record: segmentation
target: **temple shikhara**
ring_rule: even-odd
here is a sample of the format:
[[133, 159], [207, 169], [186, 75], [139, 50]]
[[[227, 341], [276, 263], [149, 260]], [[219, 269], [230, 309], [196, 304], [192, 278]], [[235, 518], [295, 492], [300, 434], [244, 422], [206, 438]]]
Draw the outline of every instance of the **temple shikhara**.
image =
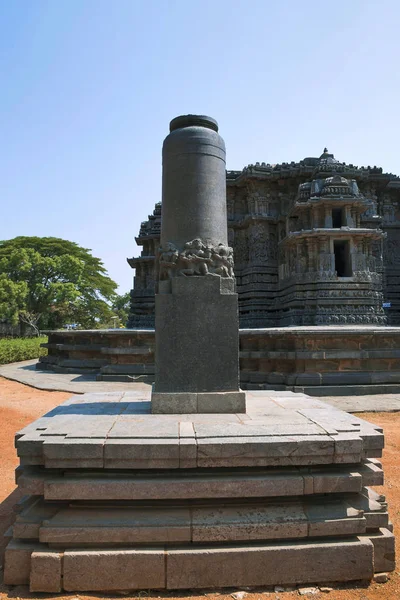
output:
[[[326, 148], [320, 158], [306, 158], [302, 161], [274, 165], [259, 163], [246, 167], [241, 171], [226, 171], [229, 244], [234, 250], [236, 285], [239, 298], [240, 328], [260, 328], [299, 325], [342, 325], [347, 324], [400, 325], [400, 178], [377, 167], [358, 167], [338, 161]], [[158, 202], [153, 213], [141, 226], [136, 242], [142, 249], [140, 257], [127, 259], [129, 264], [135, 270], [134, 285], [131, 295], [131, 310], [128, 327], [136, 329], [154, 327], [154, 309], [155, 283], [158, 278], [155, 259], [159, 251], [162, 207]]]

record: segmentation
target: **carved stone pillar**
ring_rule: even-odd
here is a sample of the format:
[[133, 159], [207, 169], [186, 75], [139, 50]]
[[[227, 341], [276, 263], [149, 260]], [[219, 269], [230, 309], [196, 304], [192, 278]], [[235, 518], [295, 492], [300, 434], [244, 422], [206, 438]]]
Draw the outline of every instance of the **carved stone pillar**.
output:
[[349, 206], [345, 206], [345, 225], [352, 228], [354, 227], [354, 221], [351, 206], [347, 205]]
[[351, 211], [351, 215], [352, 225], [348, 225], [351, 227], [357, 227], [357, 210], [353, 207], [352, 206], [350, 213]]
[[325, 225], [324, 223], [325, 228], [331, 228], [333, 227], [332, 216], [332, 211], [331, 207], [325, 207]]
[[307, 239], [306, 242], [307, 253], [308, 267], [308, 272], [313, 272], [315, 269], [316, 262], [315, 249], [315, 240], [313, 239]]
[[238, 325], [238, 300], [235, 291], [232, 250], [227, 244], [225, 160], [225, 143], [219, 135], [217, 122], [206, 116], [185, 115], [171, 121], [170, 132], [163, 144], [163, 215], [162, 219], [158, 293], [156, 297], [156, 374], [152, 397], [152, 413], [230, 413], [245, 412], [245, 394], [239, 390]]
[[319, 207], [315, 206], [312, 210], [313, 220], [313, 228], [319, 228], [320, 226], [320, 211]]

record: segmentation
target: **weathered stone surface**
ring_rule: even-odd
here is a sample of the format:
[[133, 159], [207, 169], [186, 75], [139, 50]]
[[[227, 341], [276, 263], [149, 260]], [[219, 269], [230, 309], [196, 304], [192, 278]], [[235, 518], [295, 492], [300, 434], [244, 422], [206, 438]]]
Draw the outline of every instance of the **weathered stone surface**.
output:
[[385, 583], [387, 582], [389, 578], [387, 573], [376, 573], [374, 576], [374, 582], [379, 583]]
[[[241, 327], [251, 328], [290, 325], [384, 323], [387, 314], [391, 323], [399, 323], [398, 279], [399, 215], [396, 206], [399, 199], [399, 183], [395, 175], [381, 173], [383, 169], [350, 167], [325, 151], [319, 158], [307, 158], [297, 163], [270, 165], [257, 163], [238, 171], [228, 171], [226, 175], [229, 238], [234, 249]], [[127, 261], [136, 270], [129, 326], [154, 326], [154, 288], [148, 283], [155, 275], [154, 247], [158, 243], [161, 225], [161, 202], [147, 221], [142, 223], [137, 241], [143, 248], [141, 256]], [[350, 240], [347, 277], [339, 277], [334, 241]], [[382, 310], [382, 291], [391, 303], [389, 308]], [[379, 212], [376, 191], [379, 187]], [[287, 218], [287, 230], [281, 223]], [[382, 281], [382, 268], [386, 276]], [[349, 346], [348, 353], [354, 348]]]
[[61, 579], [62, 575], [62, 554], [55, 551], [48, 551], [44, 552], [33, 552], [31, 556], [30, 583], [30, 592], [60, 592], [62, 589], [62, 583]]
[[[235, 398], [203, 395], [218, 392], [239, 392], [239, 378], [238, 300], [234, 289], [232, 249], [228, 245], [226, 209], [225, 162], [225, 145], [218, 133], [218, 126], [212, 118], [187, 115], [172, 120], [170, 132], [163, 144], [163, 216], [158, 257], [158, 282], [156, 298], [156, 371], [152, 412], [186, 412], [194, 400], [185, 396], [162, 398], [158, 394], [202, 394], [196, 398], [196, 412], [245, 412], [245, 395], [239, 395]], [[183, 407], [175, 408], [180, 397], [183, 401]], [[219, 401], [221, 406], [214, 406]]]
[[[369, 394], [368, 411], [380, 410], [372, 397], [377, 394], [390, 394], [383, 405], [383, 410], [398, 410], [400, 406], [397, 396], [400, 390], [400, 368], [394, 370], [393, 361], [400, 352], [400, 327], [379, 327], [371, 325], [332, 325], [328, 327], [320, 326], [298, 327], [271, 327], [260, 329], [244, 329], [239, 331], [240, 347], [240, 379], [242, 389], [285, 389], [297, 392], [304, 392], [313, 396], [339, 396], [337, 401], [343, 403], [340, 407], [351, 412], [360, 412], [356, 395], [363, 395], [364, 410], [366, 405], [365, 395]], [[152, 349], [153, 353], [113, 355], [113, 362], [100, 368], [99, 377], [127, 381], [154, 381], [154, 354], [155, 330], [126, 330], [71, 331], [49, 332], [49, 337], [66, 341], [75, 335], [80, 346], [79, 356], [95, 354], [103, 359], [108, 355], [88, 348], [87, 339], [108, 339], [109, 345], [118, 345], [127, 349], [137, 343]], [[53, 354], [51, 363], [38, 363], [43, 367], [54, 370], [63, 357], [72, 351], [54, 345], [60, 348], [48, 350]], [[19, 379], [34, 385], [39, 375], [26, 371], [18, 373]], [[78, 391], [87, 391], [93, 383], [80, 383], [75, 381], [68, 386]], [[335, 360], [325, 359], [333, 346], [344, 356]], [[348, 377], [349, 359], [343, 355], [353, 353], [354, 369]], [[12, 374], [13, 366], [2, 366], [0, 370]], [[342, 395], [349, 396], [354, 395], [354, 400], [343, 402]], [[43, 378], [39, 386], [48, 387], [48, 379]], [[308, 351], [311, 346], [316, 351]], [[61, 385], [55, 381], [54, 386]]]
[[[102, 478], [100, 473], [96, 478], [93, 474], [84, 478], [70, 478], [48, 479], [44, 484], [44, 496], [46, 500], [71, 500], [75, 499], [84, 500], [141, 500], [213, 498], [223, 497], [227, 498], [289, 496], [302, 495], [304, 487], [303, 478], [299, 472], [283, 473], [251, 474], [236, 474], [213, 473], [194, 475], [186, 474], [181, 478], [172, 476], [168, 477], [147, 478], [143, 476], [129, 477], [124, 475]], [[344, 478], [348, 479], [345, 473]]]
[[4, 582], [7, 585], [29, 584], [31, 557], [32, 552], [46, 549], [46, 547], [41, 545], [38, 543], [26, 542], [22, 542], [12, 539], [8, 544], [5, 551]]
[[199, 277], [177, 278], [172, 280], [172, 294], [156, 294], [156, 375], [154, 389], [154, 393], [191, 393], [233, 391], [239, 391], [239, 365], [238, 351], [239, 343], [237, 319], [237, 294], [221, 293], [221, 277]]
[[176, 507], [132, 507], [106, 508], [66, 508], [61, 510], [51, 519], [46, 522], [40, 529], [40, 541], [48, 543], [55, 543], [68, 546], [75, 544], [75, 548], [83, 544], [117, 544], [121, 545], [128, 544], [180, 543], [191, 541], [191, 516], [189, 507]]
[[171, 393], [155, 392], [153, 391], [151, 400], [152, 412], [156, 414], [183, 414], [198, 413], [197, 404], [197, 393], [190, 393], [186, 392], [178, 393]]
[[64, 556], [64, 565], [63, 586], [66, 591], [130, 590], [145, 589], [160, 589], [165, 587], [165, 555], [162, 549], [146, 549], [139, 550], [128, 549], [124, 550], [107, 550], [93, 551], [87, 550], [65, 551]]
[[[99, 468], [186, 468], [184, 462], [180, 463], [180, 423], [193, 423], [191, 438], [197, 449], [191, 456], [198, 467], [249, 467], [360, 463], [365, 456], [380, 456], [383, 445], [383, 435], [379, 427], [314, 400], [313, 408], [305, 408], [308, 399], [301, 397], [297, 400], [295, 394], [284, 396], [247, 392], [247, 414], [206, 414], [150, 415], [150, 405], [139, 396], [125, 394], [96, 395], [70, 400], [19, 433], [15, 442], [23, 464], [34, 455], [33, 465], [44, 464], [48, 469]], [[364, 485], [378, 485], [383, 474], [379, 465], [369, 461]], [[241, 392], [234, 392], [233, 397], [241, 402]]]
[[167, 572], [167, 589], [176, 589], [211, 587], [222, 587], [264, 585], [307, 583], [314, 583], [320, 581], [345, 581], [371, 579], [373, 575], [373, 547], [371, 542], [361, 538], [354, 541], [315, 542], [310, 544], [294, 543], [284, 543], [256, 545], [249, 545], [244, 548], [237, 547], [217, 548], [213, 547], [173, 549], [168, 551]]
[[308, 527], [307, 518], [300, 503], [291, 503], [280, 506], [272, 505], [264, 506], [227, 506], [219, 508], [215, 506], [209, 508], [201, 507], [193, 509], [192, 526], [192, 532], [193, 542], [229, 542], [234, 541], [282, 539], [307, 537]]
[[389, 572], [395, 570], [395, 538], [392, 532], [385, 528], [381, 528], [377, 534], [367, 534], [374, 546], [374, 572]]
[[145, 439], [107, 439], [104, 446], [104, 464], [105, 468], [118, 469], [124, 468], [135, 469], [144, 469], [148, 468], [157, 469], [179, 468], [179, 439]]
[[156, 414], [180, 414], [197, 413], [206, 414], [245, 413], [246, 409], [246, 393], [232, 391], [231, 392], [187, 393], [178, 393], [174, 394], [166, 393], [153, 393], [151, 402], [152, 404], [152, 412]]
[[[384, 441], [380, 428], [305, 396], [282, 392], [250, 392], [247, 414], [151, 415], [149, 404], [139, 393], [76, 396], [15, 436], [22, 463], [32, 450], [37, 461], [44, 463], [43, 452], [49, 450], [47, 460], [54, 461], [51, 468], [44, 464], [18, 467], [16, 475], [19, 488], [33, 491], [43, 498], [23, 501], [13, 531], [17, 544], [16, 562], [19, 570], [8, 567], [8, 582], [27, 580], [31, 571], [32, 591], [59, 590], [60, 578], [70, 591], [154, 588], [300, 584], [368, 578], [371, 570], [387, 570], [394, 566], [394, 547], [385, 498], [364, 486], [382, 484], [383, 473], [379, 455]], [[103, 468], [71, 468], [75, 461], [83, 466], [92, 460], [102, 460]], [[281, 564], [295, 564], [292, 581], [284, 577]], [[61, 578], [60, 569], [70, 552], [70, 566]], [[158, 556], [150, 561], [143, 554], [153, 549]], [[126, 573], [113, 572], [115, 560]], [[206, 459], [212, 463], [207, 469], [201, 466]], [[156, 576], [150, 571], [154, 559]], [[74, 421], [79, 436], [74, 438]], [[375, 563], [371, 559], [375, 545]], [[224, 564], [220, 573], [216, 565]], [[37, 547], [31, 541], [39, 539]]]

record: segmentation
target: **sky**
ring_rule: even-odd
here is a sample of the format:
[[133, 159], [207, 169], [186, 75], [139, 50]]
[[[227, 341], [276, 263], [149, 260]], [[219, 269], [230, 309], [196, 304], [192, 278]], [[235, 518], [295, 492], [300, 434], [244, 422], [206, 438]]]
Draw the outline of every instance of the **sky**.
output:
[[300, 0], [0, 0], [0, 240], [21, 236], [53, 236], [75, 241], [103, 260], [110, 276], [119, 284], [119, 294], [131, 289], [133, 272], [125, 260], [140, 253], [135, 241], [140, 225], [161, 198], [161, 148], [171, 119], [180, 114], [197, 113], [216, 117], [227, 148], [227, 169], [239, 169], [257, 161], [270, 163], [289, 162], [321, 154], [325, 146], [341, 161], [358, 165], [375, 165], [400, 176], [400, 0], [338, 0], [331, 2]]

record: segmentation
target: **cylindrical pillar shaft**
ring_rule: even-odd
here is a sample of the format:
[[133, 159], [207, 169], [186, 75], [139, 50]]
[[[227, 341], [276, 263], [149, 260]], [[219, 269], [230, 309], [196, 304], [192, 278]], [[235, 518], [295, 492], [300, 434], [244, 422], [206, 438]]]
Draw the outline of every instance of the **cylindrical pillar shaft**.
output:
[[185, 243], [196, 238], [210, 241], [212, 245], [227, 244], [226, 185], [225, 166], [225, 143], [217, 132], [217, 123], [208, 117], [189, 115], [182, 117], [178, 117], [171, 122], [170, 133], [165, 140], [163, 146], [162, 224], [161, 237], [161, 247], [171, 242], [178, 248], [183, 248]]
[[152, 413], [220, 412], [245, 412], [245, 394], [239, 390], [238, 317], [238, 305], [234, 279], [232, 250], [227, 244], [225, 145], [219, 134], [216, 121], [205, 116], [188, 115], [175, 118], [170, 125], [170, 132], [163, 144], [163, 186], [161, 240], [158, 269], [159, 281], [156, 297], [156, 376], [152, 396]]

